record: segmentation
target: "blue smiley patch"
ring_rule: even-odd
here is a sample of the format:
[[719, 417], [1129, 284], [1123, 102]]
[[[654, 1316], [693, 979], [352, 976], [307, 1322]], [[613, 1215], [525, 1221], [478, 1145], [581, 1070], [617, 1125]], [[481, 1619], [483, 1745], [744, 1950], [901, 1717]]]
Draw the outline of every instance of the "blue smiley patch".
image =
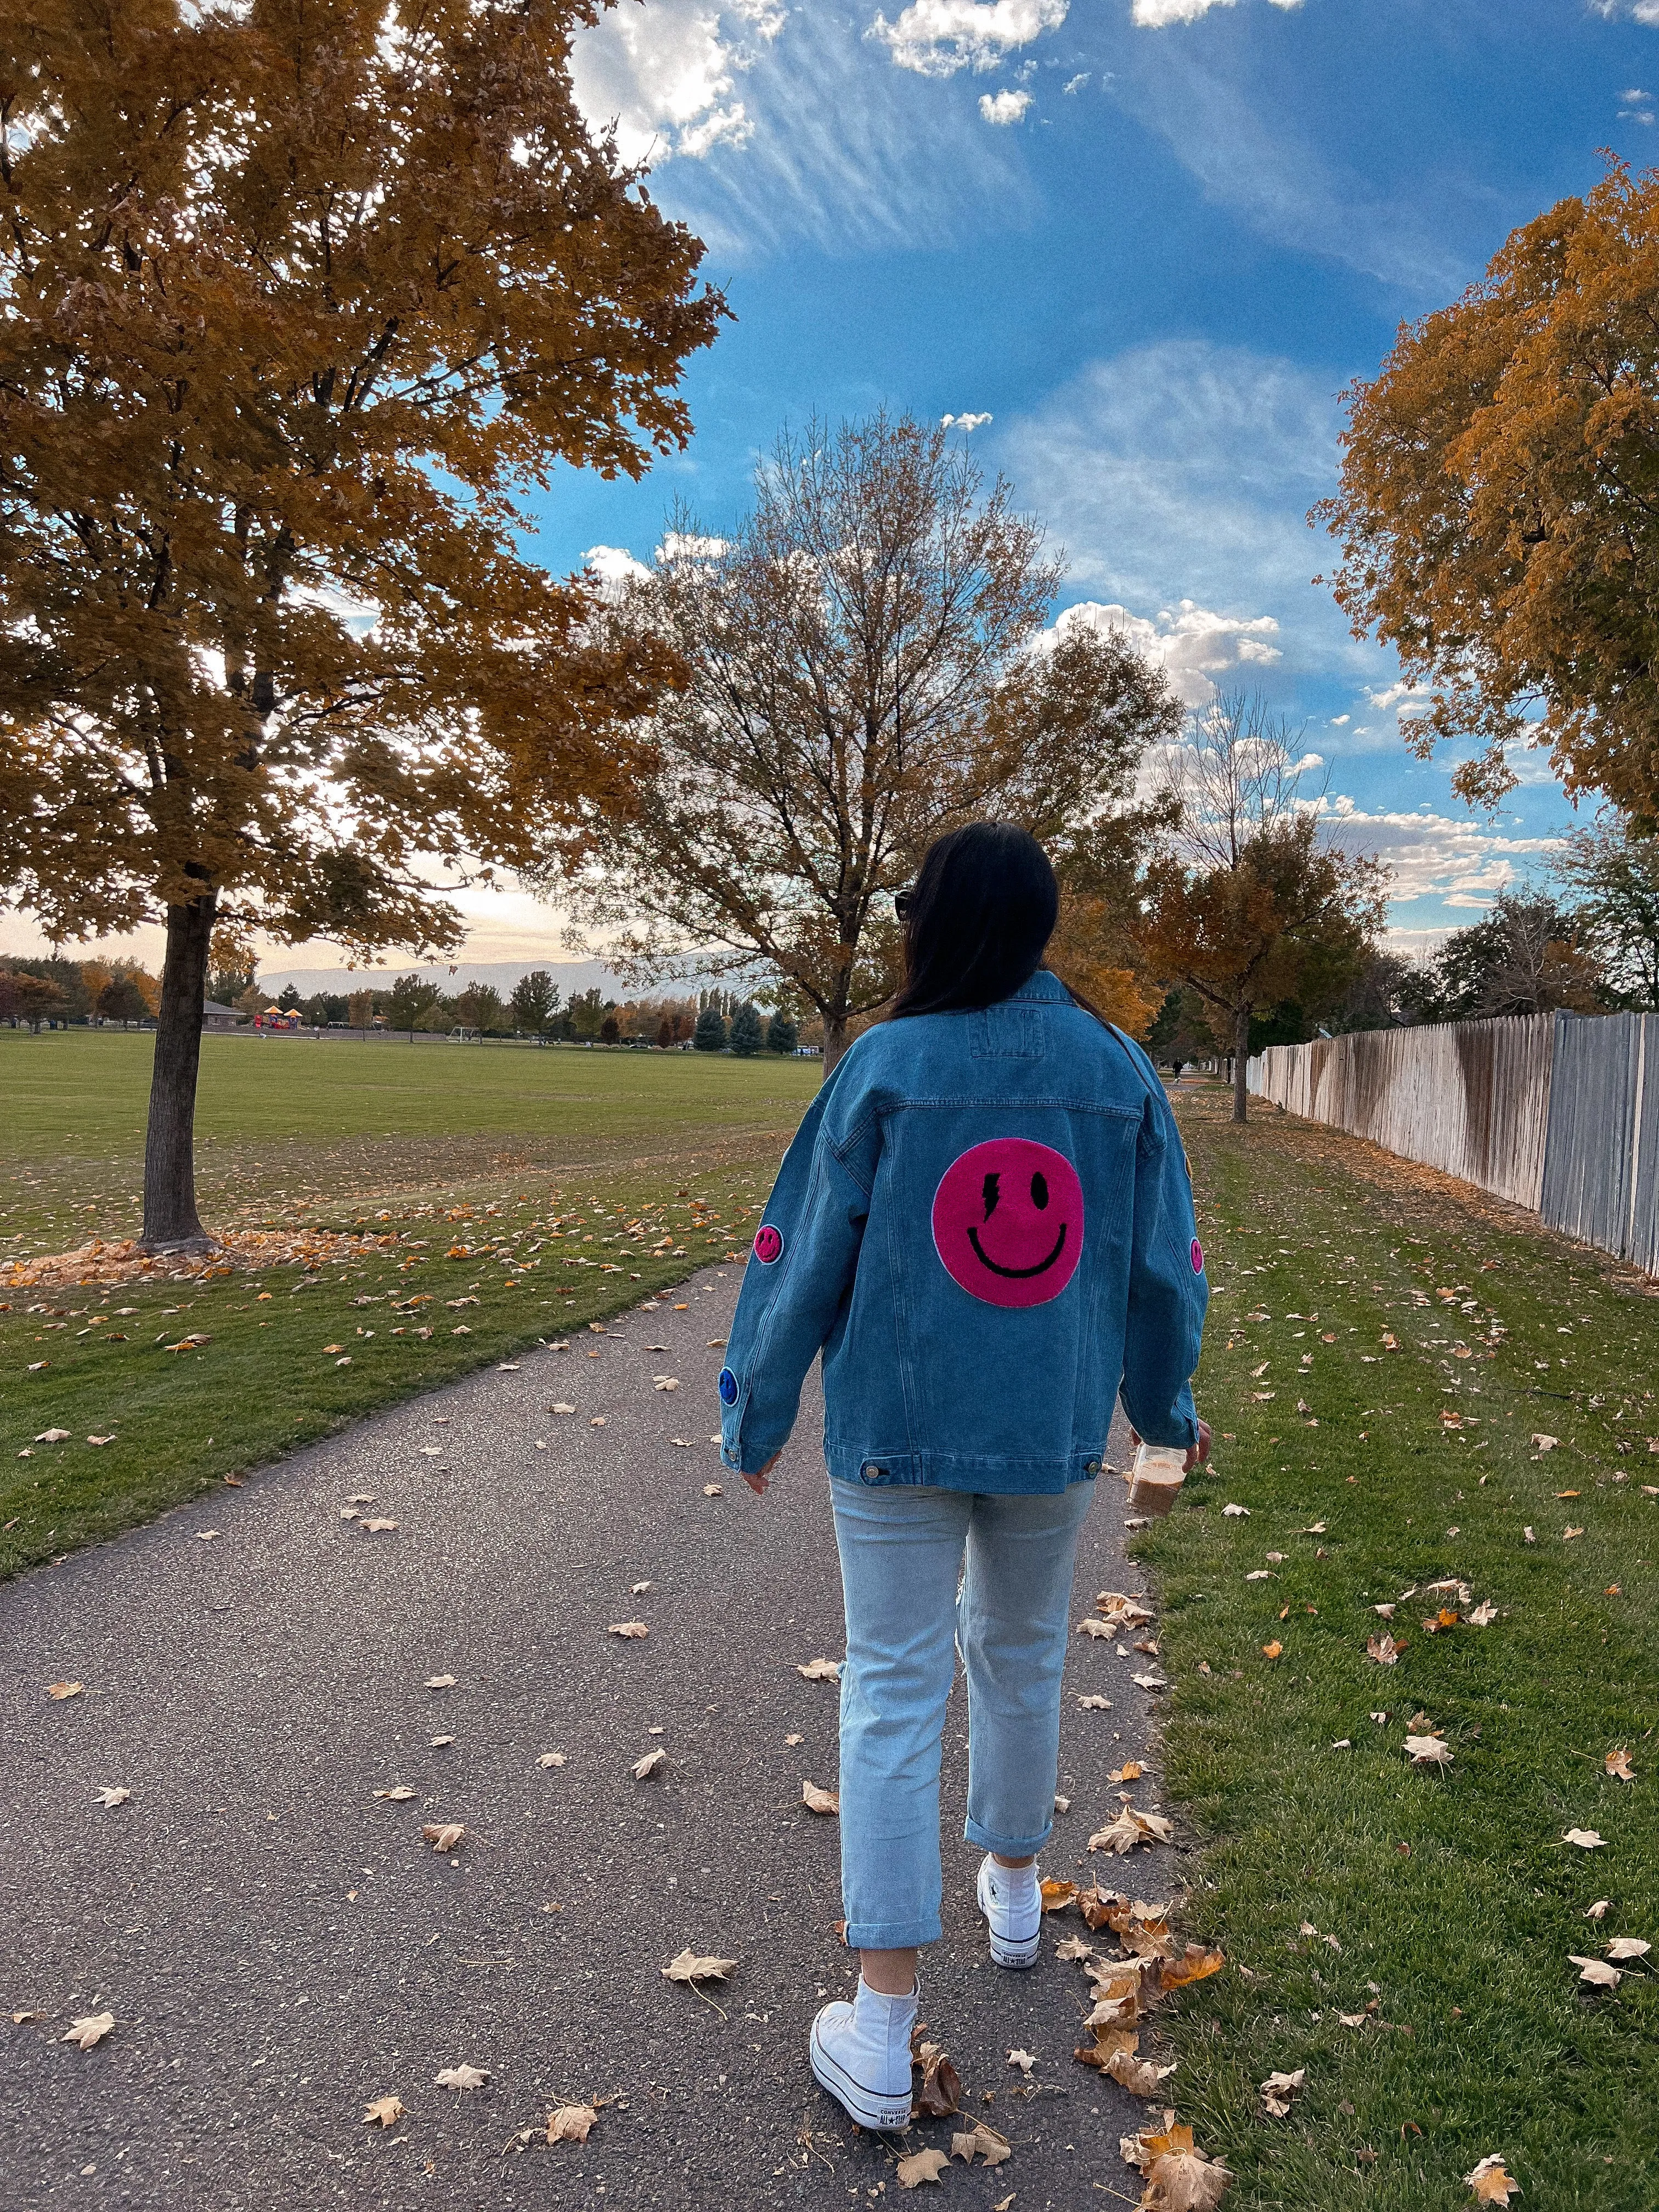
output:
[[718, 1380], [718, 1389], [720, 1398], [724, 1405], [730, 1407], [735, 1404], [739, 1394], [739, 1385], [737, 1376], [728, 1366], [721, 1370]]

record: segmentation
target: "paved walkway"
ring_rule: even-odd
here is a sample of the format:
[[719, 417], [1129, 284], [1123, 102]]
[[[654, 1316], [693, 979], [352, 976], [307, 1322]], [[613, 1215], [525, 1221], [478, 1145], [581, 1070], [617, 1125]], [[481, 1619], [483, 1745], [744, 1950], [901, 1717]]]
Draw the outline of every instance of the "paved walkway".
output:
[[[793, 1668], [842, 1650], [837, 1572], [814, 1401], [769, 1497], [756, 1500], [710, 1449], [715, 1374], [738, 1275], [711, 1269], [647, 1311], [398, 1408], [118, 1540], [0, 1590], [0, 2206], [136, 2204], [171, 2212], [300, 2212], [300, 2207], [825, 2207], [897, 2194], [890, 2147], [855, 2131], [807, 2075], [804, 2034], [818, 2001], [849, 1988], [854, 1964], [838, 1942], [837, 1824], [802, 1808], [802, 1779], [835, 1786], [836, 1692]], [[924, 2012], [1016, 2155], [995, 2172], [952, 2166], [942, 2187], [962, 2205], [1083, 2208], [1131, 2187], [1116, 2138], [1143, 2109], [1070, 2058], [1086, 1997], [1079, 1970], [1051, 1957], [1023, 1977], [991, 1968], [971, 1897], [975, 1854], [947, 1841], [946, 1939], [924, 1963]], [[1065, 1875], [1115, 1797], [1107, 1770], [1144, 1747], [1146, 1699], [1111, 1645], [1075, 1638], [1062, 1747], [1063, 1816], [1045, 1866]], [[1135, 1587], [1119, 1551], [1123, 1486], [1103, 1480], [1079, 1567], [1079, 1613], [1102, 1586]], [[741, 1960], [707, 2002], [659, 1971], [685, 1946]], [[610, 2098], [587, 2144], [548, 2148], [540, 2132], [550, 2104]], [[1167, 1895], [1179, 1862], [1166, 1850], [1096, 1866], [1109, 1884]], [[961, 1835], [966, 1715], [957, 1701], [947, 1735], [946, 1837]], [[71, 2018], [111, 2011], [117, 2026], [91, 2051], [60, 2040]], [[468, 1832], [453, 1856], [422, 1843], [422, 1824], [455, 1820]], [[434, 2086], [441, 2069], [487, 2069], [487, 2086], [462, 2094]], [[407, 2112], [389, 2130], [362, 2124], [368, 2102], [394, 2094]], [[358, 1496], [398, 1530], [368, 1534], [340, 1511]], [[1011, 2045], [1037, 2054], [1030, 2094], [1005, 2062]], [[646, 1640], [608, 1637], [609, 1623], [646, 1620]], [[643, 1782], [629, 1770], [658, 1747], [667, 1759]], [[1082, 1690], [1106, 1691], [1112, 1711], [1080, 1711]], [[933, 2122], [908, 2139], [948, 2145], [949, 2124]]]

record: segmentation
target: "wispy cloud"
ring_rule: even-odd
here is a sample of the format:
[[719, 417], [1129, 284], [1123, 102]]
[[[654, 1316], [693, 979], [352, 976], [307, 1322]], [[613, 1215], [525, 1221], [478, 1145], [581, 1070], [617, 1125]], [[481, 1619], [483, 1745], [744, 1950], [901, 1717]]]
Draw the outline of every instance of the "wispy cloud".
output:
[[1659, 0], [1586, 0], [1590, 11], [1606, 19], [1626, 17], [1644, 26], [1659, 28]]
[[[1147, 27], [1158, 27], [1195, 21], [1217, 7], [1233, 7], [1237, 0], [1133, 0], [1133, 20], [1136, 25]], [[1287, 11], [1300, 7], [1303, 0], [1270, 0], [1270, 3]]]
[[984, 72], [998, 66], [1012, 51], [1030, 44], [1045, 32], [1057, 28], [1066, 21], [1070, 0], [911, 0], [893, 23], [878, 12], [866, 35], [886, 46], [897, 66], [927, 76], [948, 76], [965, 68]]
[[1396, 905], [1426, 897], [1438, 897], [1453, 908], [1484, 908], [1528, 872], [1527, 864], [1540, 861], [1561, 848], [1559, 837], [1505, 837], [1468, 817], [1460, 820], [1425, 808], [1415, 812], [1368, 811], [1347, 796], [1330, 796], [1321, 803], [1321, 830], [1327, 842], [1354, 854], [1374, 854], [1389, 862], [1395, 873], [1392, 896]]
[[666, 210], [688, 222], [727, 262], [750, 263], [805, 240], [831, 253], [939, 245], [972, 233], [982, 237], [1036, 222], [1042, 206], [1019, 152], [1020, 134], [987, 129], [955, 87], [894, 69], [853, 22], [829, 9], [793, 11], [781, 35], [748, 49], [740, 82], [744, 114], [743, 143], [715, 145], [704, 161], [672, 160], [653, 179], [652, 191]]
[[1338, 410], [1327, 380], [1287, 362], [1192, 340], [1143, 347], [1092, 365], [1025, 417], [1005, 418], [994, 438], [997, 454], [1024, 502], [1045, 517], [1067, 550], [1070, 580], [1127, 608], [1219, 610], [1218, 620], [1274, 618], [1273, 643], [1301, 670], [1338, 669], [1373, 678], [1380, 663], [1370, 649], [1355, 646], [1329, 596], [1311, 583], [1320, 547], [1305, 525], [1306, 511], [1335, 479]]

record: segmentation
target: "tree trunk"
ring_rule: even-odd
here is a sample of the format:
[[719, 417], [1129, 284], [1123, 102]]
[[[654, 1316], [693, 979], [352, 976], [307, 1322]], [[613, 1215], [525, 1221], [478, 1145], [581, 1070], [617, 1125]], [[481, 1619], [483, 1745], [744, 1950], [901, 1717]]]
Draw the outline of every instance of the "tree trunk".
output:
[[846, 1018], [834, 1019], [825, 1017], [824, 1028], [822, 1078], [826, 1079], [846, 1048], [848, 1042]]
[[1233, 1122], [1242, 1124], [1247, 1121], [1248, 1086], [1247, 1082], [1249, 1032], [1254, 1006], [1245, 1003], [1236, 1010], [1235, 1026], [1233, 1083], [1234, 1088]]
[[216, 891], [189, 903], [167, 907], [167, 945], [157, 1022], [145, 1155], [144, 1218], [141, 1243], [144, 1249], [205, 1249], [210, 1242], [198, 1216], [194, 1184], [193, 1127], [208, 958], [216, 905]]

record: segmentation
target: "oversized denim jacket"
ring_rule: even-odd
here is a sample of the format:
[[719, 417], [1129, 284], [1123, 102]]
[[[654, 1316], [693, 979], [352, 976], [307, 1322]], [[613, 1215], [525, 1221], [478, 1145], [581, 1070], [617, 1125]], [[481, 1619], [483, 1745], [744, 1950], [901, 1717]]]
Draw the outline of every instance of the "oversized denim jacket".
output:
[[753, 1243], [720, 1382], [725, 1464], [756, 1473], [789, 1438], [806, 1372], [822, 1351], [828, 1469], [836, 1480], [1006, 1493], [1056, 1492], [1098, 1474], [1116, 1399], [1147, 1442], [1187, 1447], [1197, 1440], [1189, 1378], [1198, 1361], [1207, 1293], [1185, 1156], [1161, 1082], [1141, 1049], [1073, 1003], [1057, 978], [1041, 969], [1013, 996], [986, 1010], [912, 1018], [873, 1027], [852, 1045], [825, 1082], [791, 1144]]

